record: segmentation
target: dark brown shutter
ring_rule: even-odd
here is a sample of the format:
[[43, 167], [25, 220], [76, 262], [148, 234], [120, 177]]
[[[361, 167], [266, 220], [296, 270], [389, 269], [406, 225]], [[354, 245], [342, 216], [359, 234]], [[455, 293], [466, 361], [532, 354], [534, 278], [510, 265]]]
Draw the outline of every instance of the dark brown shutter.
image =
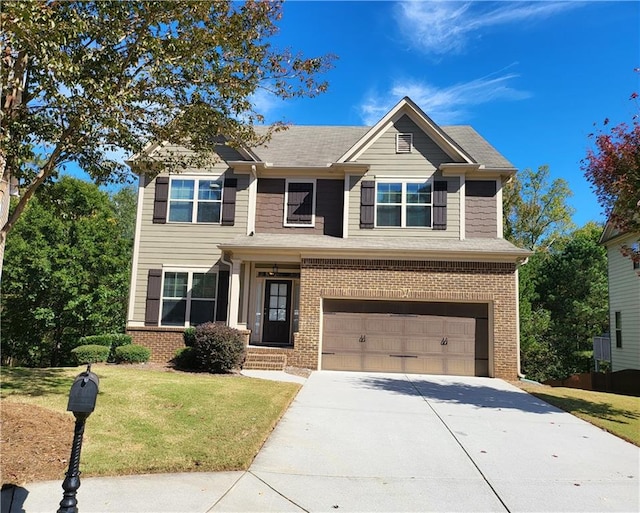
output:
[[375, 193], [375, 181], [368, 180], [361, 182], [361, 192], [360, 215], [360, 229], [370, 229], [374, 228]]
[[313, 183], [299, 183], [293, 182], [288, 184], [287, 205], [287, 218], [285, 222], [295, 224], [311, 224], [313, 212]]
[[229, 271], [218, 271], [218, 285], [216, 305], [216, 312], [215, 321], [227, 321], [228, 292], [229, 288]]
[[447, 214], [446, 210], [447, 206], [447, 181], [434, 181], [433, 208], [433, 230], [446, 230], [447, 226]]
[[465, 186], [465, 192], [466, 196], [471, 197], [494, 197], [496, 194], [496, 182], [493, 180], [489, 181], [485, 181], [467, 180]]
[[145, 313], [145, 325], [150, 326], [158, 326], [161, 299], [162, 269], [150, 269], [148, 272], [147, 291]]
[[153, 218], [153, 223], [166, 223], [169, 188], [169, 177], [157, 177], [156, 179]]
[[233, 226], [235, 221], [236, 192], [237, 190], [237, 179], [228, 178], [224, 180], [224, 185], [222, 209], [222, 225], [229, 226]]

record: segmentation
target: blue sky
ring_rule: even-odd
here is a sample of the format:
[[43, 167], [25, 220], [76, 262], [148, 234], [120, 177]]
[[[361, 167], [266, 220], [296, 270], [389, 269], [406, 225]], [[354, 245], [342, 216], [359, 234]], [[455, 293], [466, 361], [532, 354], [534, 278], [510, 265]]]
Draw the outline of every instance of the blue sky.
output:
[[405, 95], [412, 97], [437, 124], [470, 124], [519, 169], [549, 165], [552, 176], [566, 179], [575, 195], [569, 202], [575, 209], [574, 222], [579, 226], [590, 220], [603, 221], [600, 209], [579, 166], [590, 144], [589, 134], [594, 131], [594, 124], [609, 118], [612, 123], [629, 122], [640, 112], [639, 105], [629, 100], [631, 93], [640, 90], [640, 74], [632, 71], [640, 65], [640, 2], [435, 2], [295, 1], [286, 2], [275, 45], [302, 51], [308, 55], [332, 53], [338, 56], [334, 69], [327, 74], [330, 90], [317, 98], [283, 102], [262, 95], [256, 98], [270, 120], [282, 119], [293, 124], [326, 125], [352, 125], [373, 124]]

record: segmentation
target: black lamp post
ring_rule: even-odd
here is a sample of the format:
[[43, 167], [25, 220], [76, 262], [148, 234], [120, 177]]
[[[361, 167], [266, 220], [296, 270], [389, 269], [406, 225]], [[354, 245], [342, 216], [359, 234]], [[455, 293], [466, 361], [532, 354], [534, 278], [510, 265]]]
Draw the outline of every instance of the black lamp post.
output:
[[69, 467], [62, 485], [64, 491], [63, 498], [57, 513], [78, 513], [76, 494], [80, 484], [80, 475], [79, 466], [82, 441], [86, 419], [94, 410], [98, 391], [99, 379], [91, 370], [91, 365], [89, 364], [86, 371], [78, 375], [71, 387], [67, 411], [72, 411], [76, 419], [74, 431], [74, 435], [70, 458]]

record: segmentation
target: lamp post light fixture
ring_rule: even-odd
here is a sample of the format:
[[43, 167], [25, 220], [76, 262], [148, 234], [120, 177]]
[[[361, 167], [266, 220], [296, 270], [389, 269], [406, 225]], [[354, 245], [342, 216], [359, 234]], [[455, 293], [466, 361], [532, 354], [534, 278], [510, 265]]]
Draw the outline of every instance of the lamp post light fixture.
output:
[[99, 379], [91, 370], [91, 365], [89, 364], [86, 371], [76, 377], [71, 387], [67, 409], [73, 413], [76, 419], [74, 431], [74, 435], [70, 458], [69, 467], [62, 485], [64, 491], [63, 498], [57, 513], [78, 513], [76, 494], [80, 484], [80, 475], [79, 466], [82, 441], [86, 419], [94, 411], [98, 392]]

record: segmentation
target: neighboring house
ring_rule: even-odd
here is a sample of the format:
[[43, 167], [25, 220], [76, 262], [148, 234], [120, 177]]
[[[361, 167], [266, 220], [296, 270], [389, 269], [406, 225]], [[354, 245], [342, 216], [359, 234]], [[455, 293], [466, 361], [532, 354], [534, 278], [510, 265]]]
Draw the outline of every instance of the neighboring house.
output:
[[623, 255], [620, 250], [623, 245], [637, 249], [640, 244], [640, 233], [620, 233], [608, 222], [599, 241], [607, 247], [608, 267], [609, 299], [611, 349], [612, 372], [628, 369], [640, 370], [640, 264]]
[[[247, 366], [272, 369], [288, 365], [318, 369], [378, 371], [491, 376], [515, 379], [519, 368], [518, 290], [517, 269], [530, 253], [502, 239], [502, 186], [517, 170], [469, 126], [439, 127], [407, 97], [403, 99], [373, 127], [295, 126], [275, 134], [267, 146], [237, 151], [220, 145], [220, 162], [208, 169], [197, 169], [140, 179], [138, 211], [127, 331], [137, 342], [152, 348], [154, 359], [167, 361], [181, 344], [184, 327], [216, 319], [246, 332], [249, 344]], [[157, 145], [148, 150], [158, 155], [173, 148]], [[142, 156], [131, 162], [134, 172]]]

